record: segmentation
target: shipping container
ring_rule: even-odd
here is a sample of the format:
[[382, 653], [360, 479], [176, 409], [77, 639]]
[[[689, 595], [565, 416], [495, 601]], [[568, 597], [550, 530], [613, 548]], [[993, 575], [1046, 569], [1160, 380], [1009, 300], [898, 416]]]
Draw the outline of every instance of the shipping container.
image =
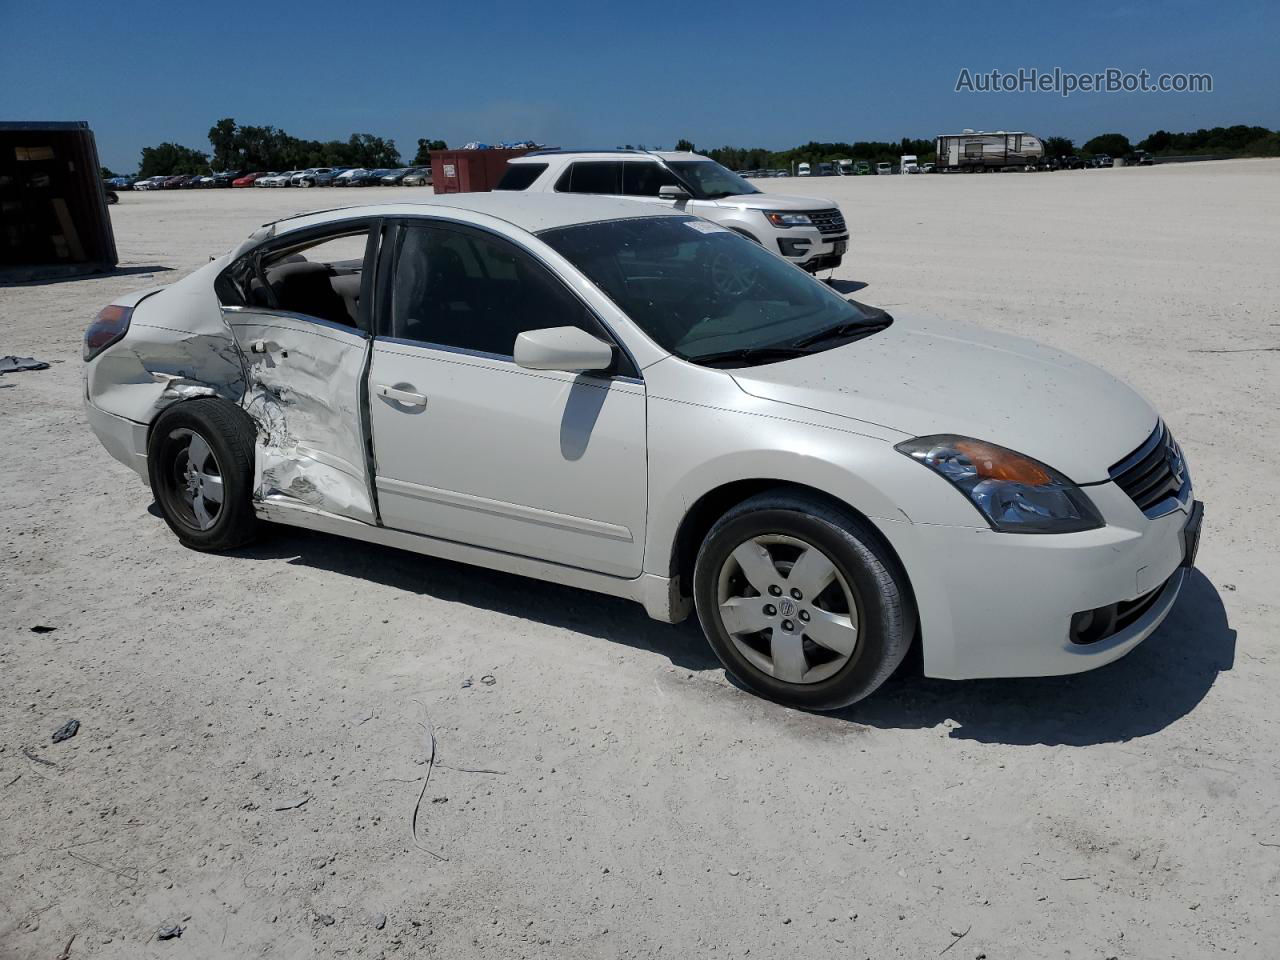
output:
[[507, 160], [530, 153], [531, 149], [474, 149], [470, 150], [434, 150], [430, 152], [434, 193], [451, 193], [492, 191], [505, 171]]
[[119, 263], [94, 137], [86, 121], [66, 122], [0, 122], [0, 281], [12, 282], [108, 271]]

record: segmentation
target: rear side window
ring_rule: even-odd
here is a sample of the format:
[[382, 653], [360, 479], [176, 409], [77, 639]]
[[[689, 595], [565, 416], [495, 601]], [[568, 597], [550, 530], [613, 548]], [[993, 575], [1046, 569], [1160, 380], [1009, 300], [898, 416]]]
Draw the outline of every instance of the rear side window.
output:
[[585, 194], [604, 194], [617, 195], [621, 193], [621, 183], [622, 163], [614, 161], [582, 161], [573, 163], [561, 176], [556, 185], [556, 191]]
[[531, 186], [547, 168], [549, 164], [541, 163], [525, 163], [513, 164], [509, 163], [502, 177], [494, 189], [516, 191], [524, 190]]
[[365, 256], [369, 237], [369, 227], [361, 226], [275, 249], [261, 255], [251, 254], [236, 262], [219, 277], [214, 287], [223, 305], [279, 310], [311, 317], [354, 328], [361, 324], [360, 304]]
[[623, 185], [623, 194], [631, 196], [640, 196], [657, 197], [662, 186], [682, 186], [676, 177], [661, 164], [654, 162], [631, 161], [624, 164]]

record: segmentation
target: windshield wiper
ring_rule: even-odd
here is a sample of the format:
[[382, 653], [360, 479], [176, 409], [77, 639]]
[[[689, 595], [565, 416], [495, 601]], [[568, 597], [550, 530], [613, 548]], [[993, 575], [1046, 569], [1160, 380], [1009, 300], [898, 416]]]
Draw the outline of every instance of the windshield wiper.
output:
[[783, 345], [764, 347], [748, 347], [687, 358], [691, 362], [704, 365], [726, 364], [731, 365], [752, 365], [756, 363], [766, 363], [808, 355], [812, 352], [797, 345]]
[[878, 315], [856, 321], [850, 321], [817, 332], [795, 341], [791, 346], [798, 348], [807, 348], [828, 340], [847, 338], [851, 342], [884, 330], [892, 324], [894, 318], [882, 311], [878, 311]]

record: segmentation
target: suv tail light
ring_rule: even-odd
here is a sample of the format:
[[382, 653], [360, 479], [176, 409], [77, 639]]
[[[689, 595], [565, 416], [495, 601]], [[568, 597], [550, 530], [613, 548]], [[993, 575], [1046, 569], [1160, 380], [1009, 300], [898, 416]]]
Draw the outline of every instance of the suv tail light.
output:
[[128, 330], [133, 308], [117, 305], [109, 305], [101, 310], [85, 332], [82, 354], [84, 360], [88, 361], [124, 337]]

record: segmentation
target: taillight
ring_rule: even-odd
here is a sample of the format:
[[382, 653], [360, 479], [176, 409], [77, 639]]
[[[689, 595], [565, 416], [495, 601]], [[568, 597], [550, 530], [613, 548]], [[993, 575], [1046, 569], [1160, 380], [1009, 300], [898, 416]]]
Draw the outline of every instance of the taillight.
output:
[[88, 361], [124, 337], [128, 330], [133, 308], [117, 305], [110, 305], [103, 308], [85, 332], [82, 355], [84, 360]]

